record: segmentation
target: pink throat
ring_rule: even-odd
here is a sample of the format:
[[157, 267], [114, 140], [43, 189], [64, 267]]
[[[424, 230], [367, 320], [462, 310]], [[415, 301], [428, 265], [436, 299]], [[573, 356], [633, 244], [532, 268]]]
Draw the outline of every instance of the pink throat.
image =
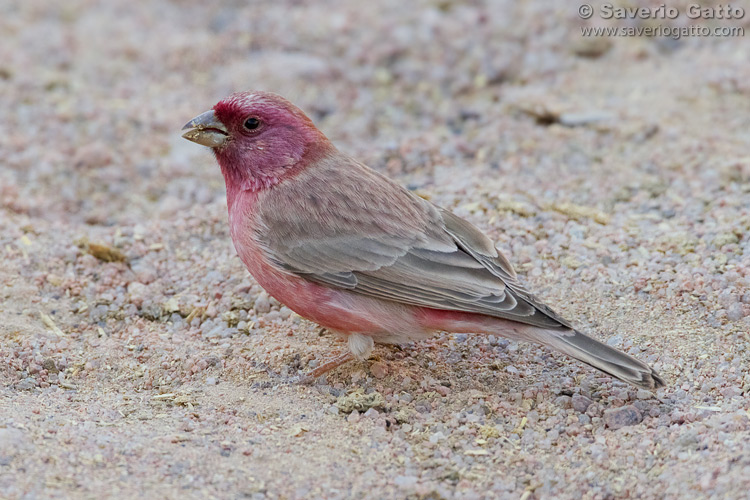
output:
[[216, 156], [226, 184], [227, 194], [230, 199], [242, 192], [256, 193], [272, 187], [280, 182], [285, 174], [284, 169], [275, 169], [271, 172], [266, 173], [257, 171], [252, 171], [248, 170], [242, 171], [235, 165], [242, 165], [242, 162], [221, 152], [215, 151]]
[[237, 172], [230, 168], [226, 168], [222, 166], [222, 172], [225, 178], [227, 190], [239, 191], [256, 192], [273, 187], [281, 181], [281, 176], [277, 175], [272, 175], [242, 174]]
[[262, 167], [248, 165], [248, 158], [244, 157], [242, 151], [232, 148], [213, 150], [225, 179], [228, 196], [233, 197], [237, 194], [243, 192], [256, 193], [271, 188], [285, 179], [293, 177], [308, 165], [322, 158], [335, 152], [334, 148], [321, 133], [321, 140], [307, 142], [303, 152], [296, 158], [292, 155], [264, 157], [255, 160], [265, 163]]

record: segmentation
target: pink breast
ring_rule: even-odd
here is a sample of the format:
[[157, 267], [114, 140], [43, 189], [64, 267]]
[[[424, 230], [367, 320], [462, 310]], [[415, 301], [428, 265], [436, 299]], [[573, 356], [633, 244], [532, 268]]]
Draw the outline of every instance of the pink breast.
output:
[[380, 327], [367, 319], [352, 307], [352, 298], [347, 296], [348, 292], [336, 290], [316, 284], [293, 274], [283, 271], [272, 265], [255, 239], [254, 218], [248, 215], [248, 210], [236, 210], [238, 201], [236, 197], [234, 206], [230, 206], [230, 231], [235, 248], [240, 258], [256, 281], [274, 298], [301, 316], [330, 329], [343, 332], [363, 332], [378, 331]]

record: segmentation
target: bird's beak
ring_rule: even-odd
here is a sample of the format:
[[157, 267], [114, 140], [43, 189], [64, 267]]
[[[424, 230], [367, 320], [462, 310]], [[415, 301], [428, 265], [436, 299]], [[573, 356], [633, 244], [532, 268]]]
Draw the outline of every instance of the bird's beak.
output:
[[182, 137], [193, 142], [212, 148], [216, 148], [222, 146], [227, 140], [229, 136], [226, 126], [216, 117], [214, 111], [210, 110], [199, 115], [188, 122], [181, 130], [187, 130]]

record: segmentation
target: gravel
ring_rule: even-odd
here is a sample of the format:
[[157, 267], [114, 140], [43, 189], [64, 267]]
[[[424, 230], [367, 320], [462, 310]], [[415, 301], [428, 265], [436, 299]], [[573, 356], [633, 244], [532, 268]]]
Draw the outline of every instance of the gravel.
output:
[[604, 420], [607, 427], [614, 430], [640, 423], [643, 419], [643, 416], [636, 406], [632, 405], [622, 407], [609, 409], [604, 412]]
[[585, 396], [579, 395], [581, 394], [577, 394], [572, 397], [571, 402], [572, 407], [577, 411], [581, 413], [585, 413], [591, 404], [592, 400]]
[[[491, 498], [742, 498], [750, 488], [750, 374], [750, 164], [748, 157], [749, 47], [743, 37], [582, 39], [575, 9], [538, 0], [500, 3], [291, 1], [226, 4], [159, 0], [145, 4], [75, 1], [55, 3], [11, 2], [1, 7], [0, 102], [4, 110], [0, 162], [0, 495], [4, 498]], [[300, 318], [260, 289], [238, 260], [229, 237], [223, 181], [211, 154], [180, 138], [181, 125], [232, 91], [251, 88], [280, 92], [301, 106], [341, 149], [482, 228], [509, 257], [525, 284], [578, 328], [655, 366], [668, 385], [655, 394], [633, 389], [540, 347], [495, 337], [444, 334], [399, 348], [377, 346], [372, 359], [338, 368], [311, 386], [298, 384], [299, 376], [347, 348], [337, 337]], [[745, 21], [716, 20], [723, 26]]]

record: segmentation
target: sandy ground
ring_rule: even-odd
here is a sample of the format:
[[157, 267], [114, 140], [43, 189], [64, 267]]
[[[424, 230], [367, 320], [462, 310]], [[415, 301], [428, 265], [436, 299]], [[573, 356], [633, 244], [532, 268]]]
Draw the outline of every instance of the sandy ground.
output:
[[[0, 3], [0, 106], [3, 110], [0, 153], [0, 498], [64, 498], [743, 498], [750, 488], [750, 349], [750, 46], [746, 37], [669, 40], [644, 38], [582, 39], [574, 7], [543, 2], [383, 1], [371, 6], [341, 1], [208, 2], [191, 0], [148, 2], [68, 0]], [[252, 88], [280, 92], [307, 111], [340, 148], [478, 225], [499, 242], [531, 289], [582, 329], [653, 364], [668, 383], [657, 395], [633, 389], [541, 348], [492, 337], [444, 334], [416, 345], [378, 348], [373, 359], [336, 370], [311, 387], [293, 381], [345, 347], [270, 298], [254, 282], [237, 259], [228, 235], [223, 180], [209, 152], [180, 138], [181, 125], [232, 91]], [[750, 27], [748, 20], [702, 23]]]

